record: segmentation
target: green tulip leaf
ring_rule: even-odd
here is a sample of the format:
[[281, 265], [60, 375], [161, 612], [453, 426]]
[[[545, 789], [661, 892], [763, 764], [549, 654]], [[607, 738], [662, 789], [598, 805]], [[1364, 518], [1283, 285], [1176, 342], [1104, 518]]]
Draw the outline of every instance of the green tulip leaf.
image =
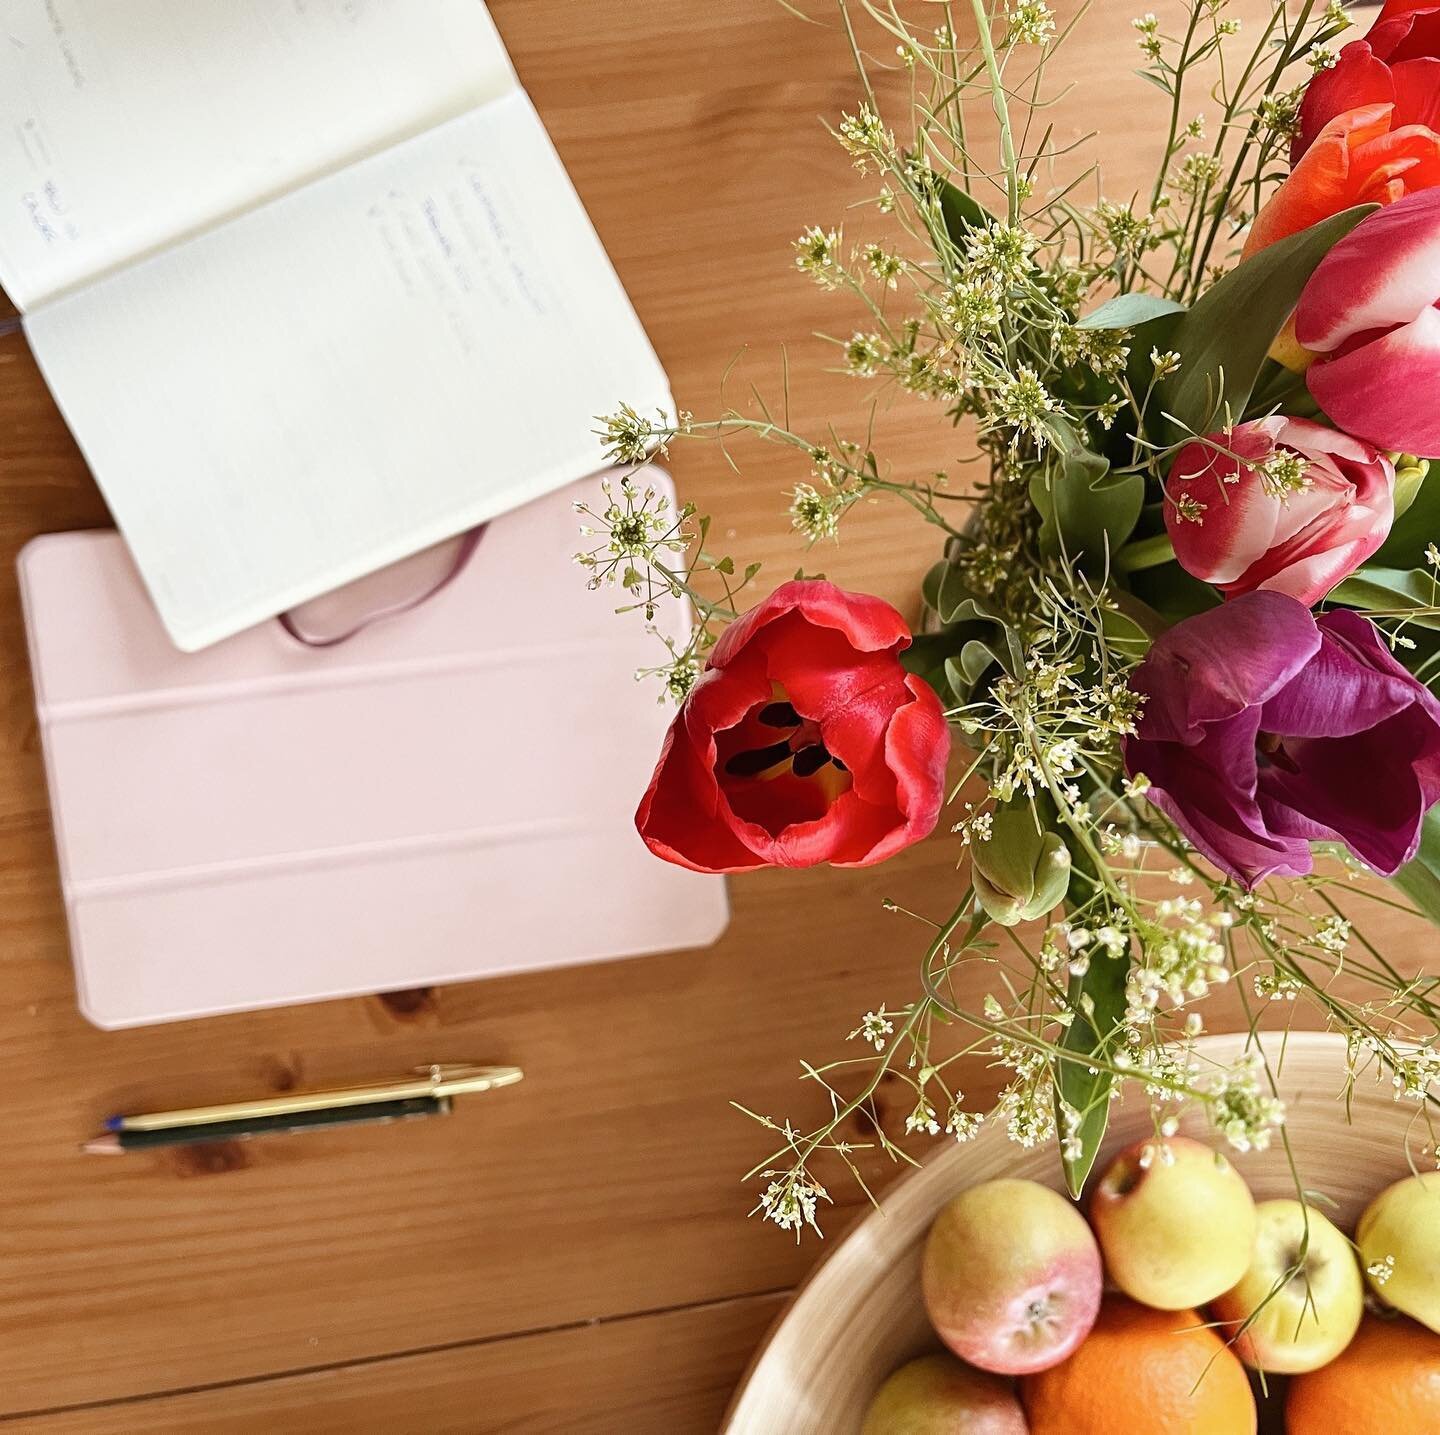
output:
[[[1060, 1042], [1062, 1054], [1054, 1060], [1058, 1127], [1063, 1137], [1067, 1133], [1059, 1103], [1064, 1103], [1079, 1113], [1079, 1123], [1072, 1134], [1078, 1139], [1078, 1150], [1061, 1156], [1067, 1185], [1073, 1197], [1080, 1198], [1096, 1159], [1107, 1128], [1112, 1088], [1116, 1077], [1093, 1064], [1097, 1056], [1108, 1061], [1123, 1023], [1129, 955], [1111, 956], [1103, 950], [1094, 950], [1084, 976], [1071, 976], [1067, 999], [1075, 1015]], [[1080, 900], [1087, 899], [1093, 890], [1094, 874], [1088, 855], [1072, 841], [1072, 866], [1079, 874]]]
[[1385, 542], [1375, 555], [1374, 560], [1378, 564], [1395, 567], [1414, 567], [1423, 563], [1425, 547], [1432, 542], [1440, 543], [1440, 465], [1434, 465], [1431, 475], [1421, 484], [1402, 514], [1397, 517]]
[[1166, 297], [1142, 292], [1131, 292], [1112, 297], [1093, 311], [1078, 320], [1074, 327], [1083, 330], [1129, 330], [1160, 316], [1185, 312], [1186, 306]]
[[1328, 596], [1328, 601], [1367, 612], [1379, 611], [1404, 617], [1407, 622], [1426, 628], [1440, 630], [1440, 614], [1435, 611], [1440, 605], [1440, 579], [1432, 569], [1399, 569], [1367, 564], [1339, 584]]
[[1063, 557], [1087, 571], [1099, 573], [1126, 542], [1138, 521], [1144, 501], [1144, 479], [1140, 473], [1110, 474], [1108, 459], [1087, 447], [1067, 423], [1056, 422], [1056, 446], [1062, 458], [1059, 475], [1035, 474], [1029, 485], [1030, 497], [1041, 517], [1040, 548], [1045, 557]]
[[1372, 204], [1350, 208], [1265, 248], [1243, 262], [1211, 286], [1176, 323], [1167, 346], [1182, 357], [1178, 371], [1160, 381], [1147, 409], [1146, 427], [1151, 439], [1165, 446], [1224, 427], [1228, 417], [1237, 423], [1245, 412], [1270, 347], [1290, 316], [1310, 275], [1333, 246], [1378, 207]]
[[957, 248], [963, 248], [970, 231], [977, 228], [986, 228], [994, 223], [993, 217], [970, 195], [945, 179], [935, 176], [942, 215], [947, 233]]

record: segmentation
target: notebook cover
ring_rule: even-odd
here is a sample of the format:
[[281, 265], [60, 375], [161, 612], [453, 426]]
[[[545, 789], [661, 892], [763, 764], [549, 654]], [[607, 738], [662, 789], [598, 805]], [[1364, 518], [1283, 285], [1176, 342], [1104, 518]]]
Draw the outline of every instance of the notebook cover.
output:
[[[723, 881], [672, 867], [650, 856], [632, 822], [672, 711], [634, 673], [656, 662], [658, 644], [637, 615], [618, 616], [574, 564], [577, 498], [597, 500], [599, 479], [589, 479], [492, 521], [469, 564], [432, 599], [329, 650], [304, 647], [272, 621], [194, 655], [173, 648], [118, 533], [90, 532], [40, 537], [24, 549], [19, 565], [80, 1007], [94, 1024], [109, 1028], [464, 980], [712, 942], [728, 920]], [[426, 588], [450, 567], [455, 549], [446, 544], [309, 606], [300, 615], [308, 632], [340, 631], [362, 612]], [[676, 605], [658, 623], [678, 633], [688, 618]]]

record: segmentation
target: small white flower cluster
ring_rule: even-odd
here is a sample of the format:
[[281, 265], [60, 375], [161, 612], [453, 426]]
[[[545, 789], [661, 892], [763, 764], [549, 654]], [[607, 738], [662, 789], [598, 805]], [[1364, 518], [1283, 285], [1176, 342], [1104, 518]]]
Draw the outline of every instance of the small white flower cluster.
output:
[[906, 1117], [904, 1128], [907, 1134], [922, 1132], [931, 1136], [939, 1136], [941, 1127], [936, 1111], [928, 1099], [922, 1093], [910, 1114]]
[[1390, 1280], [1394, 1273], [1397, 1260], [1393, 1254], [1388, 1254], [1366, 1266], [1366, 1273], [1374, 1282], [1377, 1287], [1383, 1287]]
[[1293, 976], [1274, 971], [1255, 974], [1253, 985], [1256, 996], [1262, 1000], [1273, 1002], [1289, 1001], [1294, 1002], [1302, 988], [1301, 983]]
[[1159, 20], [1152, 11], [1130, 21], [1138, 36], [1137, 44], [1147, 59], [1158, 60], [1162, 53], [1162, 42], [1158, 34]]
[[886, 129], [880, 117], [868, 103], [862, 103], [856, 115], [844, 114], [836, 130], [841, 142], [854, 161], [857, 168], [863, 171], [873, 162], [883, 169], [893, 156], [895, 149], [894, 135]]
[[802, 1229], [807, 1226], [819, 1233], [816, 1217], [820, 1200], [829, 1201], [830, 1197], [823, 1187], [816, 1183], [802, 1164], [785, 1171], [767, 1170], [761, 1176], [769, 1181], [752, 1213], [758, 1212], [781, 1229], [794, 1232], [798, 1241]]
[[877, 1053], [883, 1051], [887, 1039], [894, 1031], [893, 1023], [881, 1012], [867, 1011], [861, 1020], [859, 1026], [848, 1034], [847, 1040], [861, 1039], [871, 1045]]
[[674, 593], [673, 585], [662, 577], [655, 565], [669, 556], [685, 554], [691, 540], [685, 526], [693, 511], [688, 505], [674, 510], [668, 497], [649, 484], [642, 489], [627, 475], [614, 482], [606, 479], [601, 488], [607, 504], [598, 513], [583, 501], [573, 504], [576, 512], [590, 521], [580, 526], [581, 537], [600, 539], [595, 547], [575, 553], [573, 561], [590, 571], [589, 588], [616, 582], [636, 596], [656, 587]]
[[[1142, 933], [1141, 956], [1127, 974], [1125, 1023], [1137, 1029], [1149, 1023], [1165, 998], [1173, 1009], [1207, 996], [1212, 986], [1227, 983], [1230, 974], [1224, 949], [1211, 922], [1205, 919], [1203, 904], [1195, 899], [1173, 898], [1155, 904], [1156, 925]], [[1177, 924], [1171, 928], [1159, 924], [1172, 920]]]
[[1284, 1104], [1261, 1088], [1265, 1069], [1263, 1058], [1257, 1053], [1251, 1053], [1227, 1071], [1219, 1073], [1205, 1081], [1205, 1098], [1213, 1126], [1234, 1149], [1242, 1152], [1268, 1150], [1275, 1130], [1283, 1126], [1286, 1114]]
[[1056, 29], [1053, 11], [1043, 0], [1008, 0], [1005, 13], [1009, 29], [1009, 41], [1016, 43], [1046, 45], [1054, 37]]
[[965, 1110], [960, 1105], [961, 1095], [957, 1093], [947, 1115], [944, 1131], [952, 1137], [961, 1145], [975, 1138], [983, 1126], [984, 1118], [981, 1113]]
[[1255, 111], [1259, 125], [1277, 139], [1288, 140], [1298, 133], [1300, 106], [1304, 96], [1305, 86], [1300, 86], [1292, 90], [1267, 96], [1261, 99]]
[[1310, 461], [1301, 454], [1292, 449], [1278, 447], [1263, 462], [1253, 465], [1253, 471], [1259, 478], [1263, 491], [1272, 496], [1286, 501], [1292, 496], [1308, 491], [1312, 485]]
[[836, 288], [843, 280], [843, 271], [838, 258], [842, 234], [837, 230], [824, 230], [812, 224], [793, 243], [796, 268], [812, 277], [825, 288]]
[[1398, 1055], [1393, 1064], [1392, 1078], [1395, 1100], [1409, 1099], [1424, 1103], [1430, 1097], [1432, 1087], [1440, 1078], [1440, 1052], [1429, 1042]]

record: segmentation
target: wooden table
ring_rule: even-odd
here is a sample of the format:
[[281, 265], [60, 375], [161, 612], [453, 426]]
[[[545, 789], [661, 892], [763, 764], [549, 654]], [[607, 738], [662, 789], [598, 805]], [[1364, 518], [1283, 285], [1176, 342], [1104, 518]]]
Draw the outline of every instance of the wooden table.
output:
[[[761, 1134], [727, 1103], [814, 1120], [796, 1062], [845, 1055], [844, 1036], [868, 1007], [914, 993], [918, 929], [881, 910], [884, 895], [934, 911], [955, 881], [953, 844], [940, 838], [879, 871], [766, 874], [732, 885], [734, 922], [715, 949], [465, 986], [115, 1033], [93, 1030], [76, 1013], [14, 574], [15, 552], [35, 533], [105, 524], [105, 509], [19, 335], [0, 340], [0, 1074], [8, 1129], [0, 1188], [0, 1423], [44, 1435], [96, 1432], [700, 1432], [714, 1429], [735, 1381], [786, 1293], [822, 1250], [744, 1219], [755, 1195], [737, 1179], [767, 1148]], [[714, 412], [725, 366], [750, 344], [729, 385], [779, 391], [779, 342], [790, 344], [795, 426], [864, 430], [865, 392], [814, 370], [828, 358], [811, 331], [847, 332], [856, 316], [794, 273], [788, 243], [808, 223], [866, 225], [843, 207], [867, 192], [819, 124], [855, 103], [851, 65], [837, 29], [803, 25], [771, 0], [493, 0], [502, 32], [687, 407]], [[96, 1162], [76, 1152], [104, 1112], [355, 1079], [458, 1058], [522, 1064], [524, 1085], [465, 1105], [450, 1121]], [[744, 447], [739, 478], [712, 447], [680, 449], [672, 467], [739, 558], [765, 559], [776, 582], [800, 564], [890, 597], [910, 613], [935, 542], [901, 505], [866, 507], [840, 550], [804, 557], [787, 527], [785, 490], [807, 475], [788, 453]], [[1084, 87], [1061, 124], [1106, 127], [1114, 193], [1131, 193], [1154, 96], [1127, 76], [1135, 59], [1127, 5], [1101, 0], [1070, 52], [1070, 76]], [[876, 427], [899, 473], [926, 474], [968, 456], [935, 409], [911, 401], [880, 412]], [[863, 1200], [841, 1185], [827, 1228], [838, 1234]], [[896, 1168], [871, 1161], [866, 1169], [882, 1185]]]

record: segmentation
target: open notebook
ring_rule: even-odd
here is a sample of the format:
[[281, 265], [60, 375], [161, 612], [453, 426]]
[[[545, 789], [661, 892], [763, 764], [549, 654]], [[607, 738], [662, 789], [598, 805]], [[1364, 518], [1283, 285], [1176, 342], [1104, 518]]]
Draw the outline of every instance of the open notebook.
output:
[[27, 336], [176, 645], [192, 651], [591, 472], [599, 465], [593, 417], [626, 401], [644, 410], [671, 406], [664, 374], [479, 0], [5, 0], [0, 38], [0, 282], [24, 313]]

